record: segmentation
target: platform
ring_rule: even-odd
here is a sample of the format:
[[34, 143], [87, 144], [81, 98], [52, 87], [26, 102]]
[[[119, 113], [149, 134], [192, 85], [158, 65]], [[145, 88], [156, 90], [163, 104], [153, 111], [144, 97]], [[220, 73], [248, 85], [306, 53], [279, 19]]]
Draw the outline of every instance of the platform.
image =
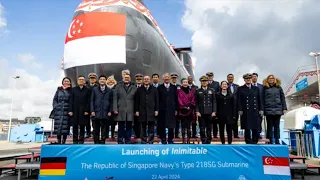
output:
[[127, 180], [129, 175], [131, 179], [240, 179], [254, 179], [265, 180], [274, 179], [287, 180], [291, 179], [289, 163], [289, 156], [288, 147], [283, 145], [211, 145], [207, 144], [191, 145], [180, 144], [160, 145], [144, 145], [139, 144], [135, 145], [51, 145], [43, 145], [41, 152], [41, 166], [39, 179], [49, 180], [54, 179], [108, 179]]
[[[245, 142], [244, 137], [240, 136], [239, 138], [234, 138], [233, 140], [233, 144], [245, 144]], [[117, 143], [117, 139], [115, 138], [109, 138], [107, 139], [106, 140], [106, 144], [115, 144]], [[201, 144], [201, 139], [199, 138], [191, 138], [190, 141], [193, 144]], [[221, 144], [219, 136], [218, 138], [212, 138], [212, 144]], [[90, 138], [86, 138], [85, 140], [85, 144], [93, 144], [94, 142], [92, 137]], [[48, 142], [53, 143], [54, 143], [57, 141], [55, 136], [48, 138]], [[258, 143], [259, 144], [265, 144], [269, 142], [269, 140], [267, 139], [260, 139]], [[132, 137], [131, 140], [132, 143], [140, 143], [140, 140], [141, 139]], [[182, 139], [180, 138], [175, 138], [173, 139], [174, 143], [182, 143]], [[68, 137], [66, 143], [68, 144], [72, 144], [73, 142], [72, 138], [70, 137]], [[160, 139], [156, 137], [155, 136], [154, 142], [155, 144], [160, 142]], [[226, 142], [227, 141], [227, 137], [225, 137]]]

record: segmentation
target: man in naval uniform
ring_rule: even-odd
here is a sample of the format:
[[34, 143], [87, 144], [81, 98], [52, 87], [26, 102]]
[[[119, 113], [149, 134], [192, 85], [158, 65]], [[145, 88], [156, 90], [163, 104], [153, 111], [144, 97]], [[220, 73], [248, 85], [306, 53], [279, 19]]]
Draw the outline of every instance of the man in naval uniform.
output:
[[[136, 116], [134, 118], [134, 124], [133, 128], [134, 132], [134, 137], [136, 138], [140, 138], [140, 127], [139, 118], [140, 117]], [[135, 82], [137, 89], [142, 86], [143, 80], [143, 75], [139, 73], [135, 75]]]
[[[93, 88], [99, 86], [99, 84], [97, 82], [97, 75], [95, 73], [91, 73], [88, 75], [89, 81], [87, 85], [87, 86], [90, 90], [90, 94], [91, 93]], [[88, 120], [88, 124], [86, 126], [86, 137], [84, 138], [89, 138], [91, 135], [91, 123], [92, 125], [92, 129], [93, 127], [92, 133], [94, 136], [94, 129], [95, 131], [94, 125], [95, 123], [93, 121], [94, 117], [91, 116], [89, 122]], [[90, 95], [91, 97], [91, 94]]]
[[255, 86], [252, 85], [252, 74], [248, 73], [242, 76], [245, 82], [245, 84], [244, 85], [238, 88], [237, 96], [238, 114], [240, 115], [241, 127], [241, 128], [245, 130], [245, 140], [246, 144], [257, 144], [259, 139], [258, 130], [259, 130], [261, 126], [260, 119], [262, 115], [263, 117], [263, 105], [260, 96], [259, 88]]
[[[213, 89], [216, 92], [214, 93], [218, 93], [220, 90], [220, 85], [218, 81], [214, 81], [214, 73], [212, 72], [207, 72], [206, 75], [208, 78], [208, 87]], [[216, 118], [214, 117], [212, 121], [211, 120], [212, 124], [212, 133], [215, 139], [216, 137], [217, 139], [218, 130], [218, 126]]]
[[212, 88], [208, 87], [208, 79], [206, 76], [202, 76], [199, 80], [201, 81], [201, 88], [198, 89], [196, 93], [197, 104], [196, 105], [196, 112], [197, 116], [199, 119], [200, 129], [200, 133], [202, 144], [210, 144], [212, 139], [211, 132], [211, 122], [214, 117], [216, 117], [216, 112], [217, 108], [216, 103], [215, 92]]
[[[173, 72], [170, 76], [171, 76], [171, 80], [172, 84], [176, 86], [177, 88], [181, 87], [181, 85], [177, 83], [178, 79], [178, 77], [179, 77], [177, 73]], [[180, 126], [181, 121], [178, 115], [177, 114], [176, 121], [175, 134], [175, 138], [179, 138], [179, 134]]]

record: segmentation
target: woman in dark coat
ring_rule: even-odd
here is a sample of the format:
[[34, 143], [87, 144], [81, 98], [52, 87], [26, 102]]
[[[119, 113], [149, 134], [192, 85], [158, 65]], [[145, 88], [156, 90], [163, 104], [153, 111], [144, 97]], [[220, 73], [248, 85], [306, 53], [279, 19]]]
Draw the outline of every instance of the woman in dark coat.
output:
[[216, 94], [217, 108], [217, 121], [219, 125], [219, 130], [221, 143], [225, 145], [225, 136], [224, 134], [225, 130], [225, 126], [227, 132], [228, 144], [232, 144], [232, 128], [235, 123], [237, 123], [237, 118], [236, 120], [237, 115], [236, 108], [236, 99], [233, 94], [229, 91], [228, 90], [228, 84], [226, 81], [222, 81], [220, 85], [221, 86], [221, 90]]
[[[275, 138], [275, 144], [279, 144], [280, 134], [280, 119], [283, 114], [287, 111], [287, 109], [284, 92], [281, 86], [281, 81], [273, 76], [274, 75], [269, 75], [263, 82], [262, 100], [264, 107], [264, 115], [266, 116], [267, 124], [267, 139], [268, 137], [270, 143], [272, 144], [273, 142], [273, 138]], [[273, 129], [273, 134], [272, 132]]]
[[[188, 143], [186, 144], [190, 144], [191, 133], [190, 128], [191, 123], [194, 117], [195, 110], [196, 104], [195, 95], [194, 91], [189, 88], [188, 80], [184, 78], [182, 78], [181, 82], [182, 86], [181, 87], [177, 87], [178, 105], [178, 114], [180, 118], [182, 126], [182, 140], [183, 144]], [[187, 141], [185, 141], [185, 135], [187, 131]]]
[[71, 92], [71, 79], [67, 77], [64, 77], [62, 81], [62, 86], [58, 88], [55, 94], [53, 101], [53, 107], [54, 127], [54, 132], [57, 136], [58, 145], [59, 144], [65, 144], [68, 133], [69, 135], [70, 129], [70, 124], [71, 114], [67, 113], [69, 112], [69, 103]]

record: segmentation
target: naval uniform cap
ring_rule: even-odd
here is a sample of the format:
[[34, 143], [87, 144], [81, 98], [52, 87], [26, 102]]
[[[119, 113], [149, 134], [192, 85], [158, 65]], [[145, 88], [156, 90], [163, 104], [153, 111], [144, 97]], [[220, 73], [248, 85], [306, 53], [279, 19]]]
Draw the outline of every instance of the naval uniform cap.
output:
[[213, 76], [214, 75], [213, 72], [207, 72], [206, 75], [209, 76]]
[[246, 79], [252, 78], [252, 74], [251, 73], [247, 73], [243, 75], [243, 78]]
[[91, 78], [97, 78], [97, 75], [94, 73], [89, 73], [88, 77]]
[[139, 73], [140, 74], [136, 74], [135, 77], [137, 80], [142, 80], [143, 79], [143, 75]]
[[208, 81], [208, 77], [206, 76], [201, 76], [199, 80], [200, 81]]
[[172, 72], [170, 76], [173, 78], [175, 77], [176, 79], [178, 76], [178, 74], [174, 72], [173, 74]]

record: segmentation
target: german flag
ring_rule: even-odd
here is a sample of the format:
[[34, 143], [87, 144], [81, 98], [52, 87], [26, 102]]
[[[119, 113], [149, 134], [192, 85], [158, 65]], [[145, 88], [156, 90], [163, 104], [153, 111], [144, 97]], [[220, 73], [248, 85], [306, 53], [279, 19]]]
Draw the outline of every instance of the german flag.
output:
[[67, 157], [43, 157], [41, 158], [40, 171], [40, 176], [64, 176], [66, 173], [66, 169]]

